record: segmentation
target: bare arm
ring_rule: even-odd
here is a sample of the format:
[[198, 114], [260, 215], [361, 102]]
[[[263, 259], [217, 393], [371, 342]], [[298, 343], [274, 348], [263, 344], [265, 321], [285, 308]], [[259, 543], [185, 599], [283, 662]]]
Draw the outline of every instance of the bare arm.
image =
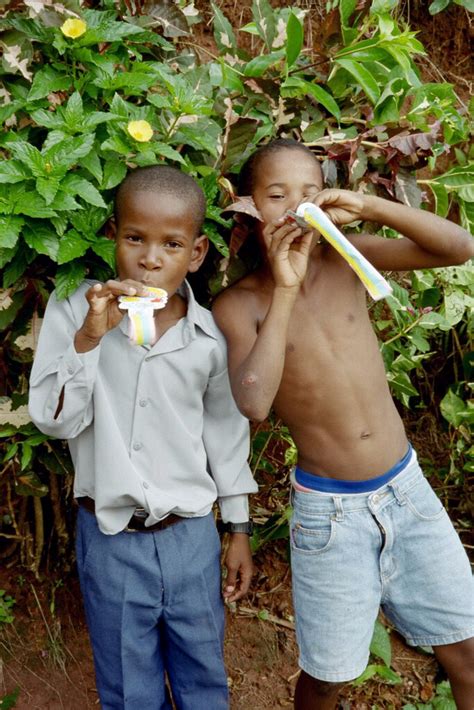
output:
[[270, 308], [259, 330], [258, 328], [256, 296], [234, 287], [216, 300], [213, 311], [217, 324], [227, 339], [229, 373], [232, 390], [237, 405], [242, 414], [251, 420], [260, 421], [264, 420], [268, 414], [277, 393], [281, 380], [284, 365], [288, 325], [297, 292], [286, 291], [278, 288], [274, 289]]
[[373, 196], [342, 190], [323, 190], [314, 200], [336, 224], [342, 225], [358, 219], [375, 222], [390, 227], [403, 235], [403, 239], [388, 239], [368, 234], [354, 235], [354, 244], [376, 268], [387, 270], [407, 270], [438, 267], [464, 263], [474, 255], [474, 240], [469, 233], [454, 223], [429, 212]]
[[280, 386], [285, 359], [288, 325], [295, 301], [306, 273], [313, 235], [312, 231], [304, 233], [293, 223], [289, 224], [282, 218], [266, 225], [262, 232], [262, 238], [270, 271], [266, 283], [273, 288], [268, 307], [267, 298], [244, 288], [237, 287], [225, 293], [217, 300], [213, 310], [217, 323], [227, 339], [228, 349], [229, 372], [233, 395], [240, 410], [247, 418], [258, 421], [266, 418]]

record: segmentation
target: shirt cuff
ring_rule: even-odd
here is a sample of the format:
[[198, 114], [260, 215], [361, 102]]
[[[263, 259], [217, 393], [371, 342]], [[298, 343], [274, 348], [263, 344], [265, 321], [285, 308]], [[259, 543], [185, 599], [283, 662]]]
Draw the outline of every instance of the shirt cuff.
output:
[[59, 369], [59, 381], [65, 383], [73, 379], [77, 379], [80, 372], [80, 379], [87, 382], [95, 380], [95, 374], [97, 369], [100, 353], [100, 343], [92, 350], [82, 353], [77, 352], [72, 342], [63, 356]]
[[222, 521], [225, 523], [243, 523], [249, 521], [249, 509], [248, 494], [239, 494], [241, 495], [228, 496], [220, 498], [218, 500]]

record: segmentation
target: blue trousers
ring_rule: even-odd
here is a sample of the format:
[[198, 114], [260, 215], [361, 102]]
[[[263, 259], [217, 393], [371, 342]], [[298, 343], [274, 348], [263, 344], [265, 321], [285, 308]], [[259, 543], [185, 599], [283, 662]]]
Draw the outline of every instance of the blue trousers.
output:
[[224, 612], [221, 590], [220, 561], [220, 542], [212, 514], [201, 518], [189, 518], [158, 532], [123, 532], [116, 535], [105, 535], [99, 530], [95, 515], [80, 507], [78, 513], [76, 547], [79, 576], [93, 652], [97, 686], [102, 710], [171, 710], [171, 704], [165, 683], [165, 672], [168, 677], [177, 710], [227, 710], [229, 705], [227, 679], [223, 658]]

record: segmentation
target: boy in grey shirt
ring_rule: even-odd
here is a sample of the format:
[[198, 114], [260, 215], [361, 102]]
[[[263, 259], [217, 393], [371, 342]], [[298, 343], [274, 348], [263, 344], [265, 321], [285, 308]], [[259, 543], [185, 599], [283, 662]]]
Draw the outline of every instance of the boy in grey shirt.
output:
[[[197, 304], [184, 277], [200, 268], [208, 248], [207, 238], [200, 233], [205, 211], [205, 197], [194, 179], [169, 166], [155, 166], [131, 171], [119, 188], [110, 233], [115, 238], [118, 281], [84, 282], [70, 298], [60, 302], [53, 293], [47, 307], [30, 382], [30, 414], [40, 431], [68, 441], [75, 469], [75, 496], [79, 503], [77, 551], [79, 573], [93, 649], [98, 691], [103, 709], [171, 708], [163, 677], [167, 672], [177, 708], [188, 710], [228, 708], [227, 680], [223, 660], [224, 618], [220, 577], [220, 545], [211, 509], [218, 498], [223, 520], [232, 533], [226, 563], [228, 571], [224, 593], [230, 600], [241, 598], [248, 588], [253, 570], [249, 546], [248, 494], [257, 489], [248, 467], [248, 424], [234, 405], [228, 380], [225, 343], [209, 312]], [[169, 296], [165, 307], [154, 312], [151, 342], [140, 346], [130, 341], [119, 297], [149, 295], [148, 287], [164, 289]]]

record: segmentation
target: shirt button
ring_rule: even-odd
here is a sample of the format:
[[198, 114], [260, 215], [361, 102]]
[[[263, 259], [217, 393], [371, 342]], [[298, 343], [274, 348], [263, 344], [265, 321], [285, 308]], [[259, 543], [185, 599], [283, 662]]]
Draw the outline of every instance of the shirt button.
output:
[[67, 369], [68, 374], [72, 375], [74, 372], [74, 368], [72, 366], [68, 366]]
[[378, 494], [374, 494], [376, 495], [373, 495], [372, 500], [374, 504], [378, 503], [380, 496]]
[[136, 451], [138, 451], [142, 448], [142, 444], [139, 442], [135, 442], [133, 445], [133, 449]]
[[146, 407], [148, 403], [148, 400], [146, 399], [140, 399], [139, 401], [139, 405], [142, 407]]
[[143, 482], [143, 484], [142, 484], [144, 489], [148, 489], [149, 488], [149, 484], [147, 482]]

